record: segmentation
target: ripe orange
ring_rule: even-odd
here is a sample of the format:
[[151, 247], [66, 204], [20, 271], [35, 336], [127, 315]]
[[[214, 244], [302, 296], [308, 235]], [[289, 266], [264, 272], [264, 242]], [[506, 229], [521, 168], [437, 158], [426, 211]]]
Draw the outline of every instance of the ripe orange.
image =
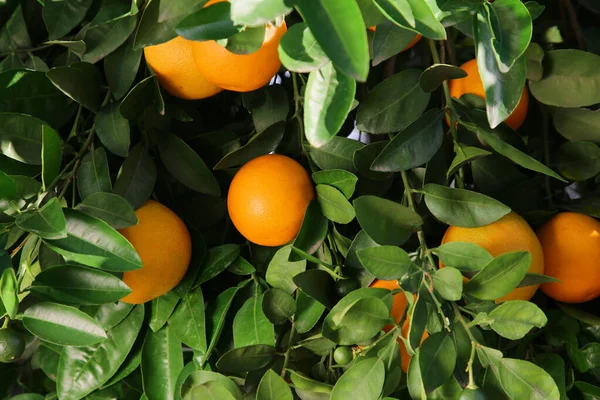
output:
[[237, 230], [248, 240], [254, 243], [265, 246], [278, 246], [288, 243], [296, 237], [300, 229], [308, 205], [315, 195], [311, 180], [305, 169], [296, 161], [286, 156], [271, 154], [258, 157], [245, 164], [236, 174], [230, 186], [228, 195], [227, 204], [230, 217]]
[[183, 278], [188, 268], [192, 252], [192, 245], [189, 232], [183, 221], [170, 209], [155, 201], [150, 200], [136, 211], [139, 223], [119, 231], [134, 246], [142, 261], [143, 267], [137, 270], [125, 272], [122, 279], [133, 291], [121, 301], [133, 304], [141, 304], [165, 294], [176, 286]]
[[[278, 46], [281, 38], [287, 30], [285, 22], [277, 27], [267, 24], [265, 35], [265, 39], [261, 48], [253, 53], [241, 55], [229, 51], [215, 41], [192, 42], [193, 55], [197, 66], [208, 80], [218, 86], [231, 91], [244, 92], [255, 90], [267, 84], [280, 68], [281, 64], [278, 53]], [[206, 7], [218, 2], [223, 2], [228, 0], [211, 0], [204, 6]]]
[[[473, 59], [460, 66], [469, 76], [459, 79], [450, 80], [449, 85], [450, 93], [451, 97], [459, 99], [463, 94], [473, 94], [485, 100], [486, 96], [477, 65], [476, 59]], [[516, 130], [522, 125], [527, 115], [529, 100], [529, 94], [526, 86], [524, 86], [520, 101], [515, 109], [505, 121], [511, 127]]]
[[[492, 224], [476, 228], [467, 228], [452, 226], [448, 228], [442, 240], [442, 244], [450, 242], [468, 242], [476, 244], [486, 249], [491, 255], [495, 257], [508, 252], [519, 251], [530, 251], [532, 259], [529, 272], [544, 274], [544, 256], [540, 242], [531, 228], [523, 218], [513, 211]], [[496, 302], [508, 300], [529, 300], [535, 293], [539, 285], [534, 285], [515, 289], [505, 296], [496, 300]], [[440, 261], [440, 268], [445, 267]]]
[[[390, 314], [398, 324], [400, 322], [405, 312], [408, 302], [404, 293], [398, 293], [393, 296], [392, 301], [392, 308]], [[370, 287], [387, 289], [391, 291], [401, 288], [396, 280], [382, 280], [376, 279], [370, 286]], [[399, 337], [398, 341], [400, 349], [402, 368], [405, 373], [408, 371], [409, 362], [412, 357], [408, 353], [406, 347], [403, 341]], [[410, 320], [408, 314], [401, 328], [401, 335], [405, 338], [407, 338], [410, 325]], [[382, 329], [386, 332], [390, 331], [393, 327], [393, 325], [387, 325]], [[425, 330], [421, 342], [421, 343], [428, 337], [428, 333]]]
[[568, 303], [581, 303], [594, 299], [600, 295], [600, 223], [595, 219], [583, 214], [572, 212], [563, 212], [555, 216], [539, 229], [538, 236], [543, 248], [545, 263], [545, 274], [561, 280], [561, 282], [544, 284], [540, 287], [544, 293], [556, 300]]
[[206, 98], [214, 95], [223, 90], [221, 88], [209, 82], [199, 70], [196, 65], [192, 55], [192, 51], [191, 42], [181, 37], [177, 37], [167, 42], [159, 45], [144, 47], [145, 60], [155, 73], [159, 83], [167, 92], [176, 97], [189, 100]]
[[[405, 51], [411, 48], [418, 42], [419, 42], [422, 37], [422, 35], [420, 34], [416, 34], [416, 35], [413, 39], [401, 52]], [[374, 33], [376, 30], [376, 26], [372, 26], [367, 28]]]

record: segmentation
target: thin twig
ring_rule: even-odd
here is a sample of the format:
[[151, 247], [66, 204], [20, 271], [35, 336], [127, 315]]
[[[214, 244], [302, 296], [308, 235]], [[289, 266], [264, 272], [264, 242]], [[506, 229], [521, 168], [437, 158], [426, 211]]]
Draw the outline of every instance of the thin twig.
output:
[[571, 1], [572, 0], [561, 0], [563, 4], [567, 11], [572, 29], [574, 33], [579, 49], [584, 50], [585, 46], [582, 30], [577, 18], [576, 12]]

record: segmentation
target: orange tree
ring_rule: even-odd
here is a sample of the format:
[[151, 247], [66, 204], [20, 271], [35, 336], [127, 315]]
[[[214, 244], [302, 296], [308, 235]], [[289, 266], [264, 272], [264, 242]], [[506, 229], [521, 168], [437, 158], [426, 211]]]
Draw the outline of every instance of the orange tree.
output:
[[0, 399], [304, 399], [587, 399], [600, 397], [600, 231], [599, 216], [600, 105], [599, 6], [592, 0], [530, 1], [510, 0], [257, 0], [7, 0], [0, 5]]

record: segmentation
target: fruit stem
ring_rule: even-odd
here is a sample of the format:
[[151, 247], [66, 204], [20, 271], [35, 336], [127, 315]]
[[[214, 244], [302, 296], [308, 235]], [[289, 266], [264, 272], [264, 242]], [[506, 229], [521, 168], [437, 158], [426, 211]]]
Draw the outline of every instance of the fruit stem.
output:
[[473, 365], [475, 354], [476, 347], [480, 345], [479, 343], [473, 335], [468, 325], [464, 319], [461, 313], [459, 308], [456, 303], [452, 302], [452, 306], [454, 310], [456, 317], [465, 330], [468, 336], [471, 341], [471, 351], [469, 361], [467, 362], [467, 366], [466, 370], [469, 375], [469, 380], [467, 388], [472, 389], [478, 389], [474, 379], [473, 372]]

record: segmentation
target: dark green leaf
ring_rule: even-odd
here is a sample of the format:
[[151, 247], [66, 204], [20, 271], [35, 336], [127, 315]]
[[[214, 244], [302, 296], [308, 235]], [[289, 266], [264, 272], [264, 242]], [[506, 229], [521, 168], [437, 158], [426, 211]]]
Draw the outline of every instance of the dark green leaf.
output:
[[[321, 210], [318, 200], [312, 200], [307, 208], [301, 228], [293, 244], [293, 246], [302, 250], [309, 254], [315, 253], [324, 241], [328, 231], [328, 223]], [[290, 258], [293, 261], [298, 261], [300, 257], [294, 257], [295, 252]]]
[[193, 7], [200, 3], [204, 4], [207, 1], [185, 0], [174, 2], [166, 1], [160, 2], [159, 12], [158, 17], [158, 22], [162, 22], [178, 18], [187, 15]]
[[571, 180], [580, 181], [592, 178], [600, 172], [600, 149], [596, 144], [589, 142], [578, 142], [570, 141], [562, 144], [557, 150], [555, 163], [557, 168], [561, 175]]
[[301, 334], [311, 331], [320, 319], [325, 309], [325, 306], [310, 297], [301, 291], [297, 291], [295, 322], [296, 331]]
[[51, 127], [43, 125], [42, 128], [42, 152], [41, 156], [42, 170], [42, 180], [44, 188], [47, 188], [59, 174], [62, 160], [62, 144], [59, 135]]
[[87, 46], [87, 52], [82, 56], [82, 61], [92, 63], [96, 63], [114, 51], [123, 44], [135, 29], [137, 22], [137, 17], [128, 14], [127, 6], [121, 3], [101, 8], [92, 21], [87, 26], [83, 39]]
[[58, 369], [57, 384], [57, 392], [61, 399], [79, 399], [105, 384], [117, 371], [131, 350], [141, 328], [144, 315], [144, 306], [138, 305], [120, 323], [108, 331], [107, 339], [98, 345], [83, 347], [64, 347], [62, 351]]
[[360, 262], [369, 273], [380, 279], [389, 280], [399, 280], [412, 269], [414, 264], [406, 252], [399, 247], [393, 246], [381, 246], [377, 247], [373, 247], [360, 250], [356, 253]]
[[503, 358], [499, 362], [498, 374], [500, 383], [510, 398], [523, 398], [539, 400], [558, 400], [560, 396], [558, 388], [551, 376], [541, 368], [527, 361], [507, 358]]
[[0, 188], [2, 195], [2, 199], [7, 199], [16, 196], [16, 185], [13, 179], [8, 175], [0, 170]]
[[371, 167], [373, 163], [379, 156], [389, 143], [386, 139], [369, 144], [358, 150], [354, 154], [353, 162], [355, 167], [361, 175], [371, 180], [389, 180], [392, 176], [392, 174], [388, 172], [380, 172], [372, 170]]
[[382, 245], [401, 245], [407, 240], [411, 233], [419, 229], [423, 222], [420, 216], [410, 209], [400, 204], [384, 198], [369, 195], [360, 197], [353, 202], [359, 224], [374, 241]]
[[383, 150], [371, 165], [371, 169], [375, 171], [386, 172], [397, 172], [411, 169], [424, 164], [430, 160], [436, 153], [440, 147], [443, 141], [442, 119], [445, 112], [444, 110], [431, 109], [425, 113], [395, 136]]
[[129, 151], [130, 141], [130, 132], [129, 121], [122, 116], [117, 103], [113, 103], [103, 108], [97, 115], [95, 119], [97, 135], [101, 141], [108, 149], [112, 153], [122, 157], [127, 157]]
[[[410, 27], [415, 28], [415, 17], [412, 10], [411, 5], [408, 0], [373, 0], [379, 9], [387, 18], [400, 26], [407, 23]], [[416, 5], [416, 1], [412, 3]]]
[[333, 281], [329, 274], [322, 270], [312, 269], [299, 273], [293, 277], [293, 281], [299, 289], [310, 297], [319, 302], [328, 308], [335, 306], [335, 300], [333, 296]]
[[585, 400], [594, 400], [600, 397], [600, 388], [591, 384], [585, 382], [579, 381], [578, 381], [574, 383], [574, 385], [583, 395]]
[[[251, 96], [263, 100], [252, 103], [250, 107], [246, 106], [251, 113], [256, 132], [262, 132], [274, 124], [280, 121], [285, 121], [289, 111], [289, 102], [285, 89], [280, 85], [267, 86], [254, 92], [247, 92], [242, 95], [243, 101], [246, 96]], [[261, 42], [262, 45], [262, 37]]]
[[188, 293], [181, 301], [168, 321], [171, 330], [175, 337], [192, 349], [198, 349], [206, 353], [207, 348], [206, 329], [205, 319], [204, 298], [201, 288], [198, 288], [193, 291]]
[[365, 360], [352, 366], [337, 382], [331, 393], [331, 400], [344, 400], [354, 398], [365, 400], [375, 400], [379, 399], [385, 380], [385, 369], [383, 361], [381, 359], [374, 357]]
[[305, 23], [301, 22], [291, 26], [281, 39], [278, 50], [282, 64], [289, 70], [293, 72], [306, 73], [319, 69], [325, 66], [329, 60], [317, 42], [311, 31]]
[[33, 233], [45, 239], [61, 239], [67, 237], [66, 220], [58, 198], [53, 198], [42, 207], [36, 210], [28, 211], [19, 215], [16, 220], [16, 225], [25, 231]]
[[79, 211], [70, 209], [63, 209], [67, 223], [67, 238], [56, 240], [46, 240], [45, 243], [53, 250], [70, 260], [94, 267], [111, 271], [127, 271], [142, 268], [142, 263], [137, 253], [131, 244], [121, 235], [104, 222]]
[[518, 288], [523, 287], [542, 284], [546, 283], [555, 282], [560, 282], [560, 280], [552, 277], [541, 274], [534, 273], [528, 272], [521, 282], [519, 283]]
[[247, 27], [240, 32], [235, 34], [227, 39], [227, 42], [225, 48], [232, 53], [242, 55], [254, 53], [260, 49], [264, 41], [266, 28], [263, 24], [259, 27]]
[[538, 81], [542, 78], [544, 73], [543, 66], [542, 62], [545, 55], [544, 51], [538, 43], [531, 42], [528, 47], [524, 54], [527, 64], [527, 79], [533, 81]]
[[453, 65], [443, 64], [434, 64], [426, 69], [421, 75], [419, 82], [423, 91], [430, 93], [436, 90], [444, 81], [463, 78], [467, 76], [467, 73], [459, 67]]
[[445, 266], [452, 267], [464, 272], [474, 272], [479, 271], [485, 267], [493, 258], [486, 249], [473, 243], [465, 242], [448, 242], [436, 248], [432, 249], [433, 254], [437, 255]]
[[289, 373], [290, 379], [294, 385], [297, 389], [306, 390], [313, 392], [318, 393], [330, 394], [333, 388], [333, 386], [321, 382], [307, 377], [300, 372], [295, 371], [290, 369], [291, 370], [287, 370]]
[[346, 138], [335, 136], [325, 145], [319, 148], [310, 148], [310, 156], [317, 166], [323, 170], [338, 169], [355, 172], [355, 168], [353, 164], [353, 160], [354, 152], [364, 146], [361, 142]]
[[176, 30], [177, 34], [189, 40], [201, 41], [226, 39], [241, 31], [242, 26], [236, 24], [231, 20], [230, 11], [231, 5], [227, 2], [219, 2], [188, 15], [177, 25]]
[[100, 192], [96, 192], [86, 197], [76, 208], [85, 213], [102, 220], [115, 229], [121, 229], [138, 224], [138, 219], [132, 207], [125, 199], [118, 195], [110, 193]]
[[528, 1], [523, 4], [527, 7], [527, 8], [531, 16], [531, 19], [534, 20], [538, 18], [541, 15], [545, 8], [545, 6], [541, 5], [535, 1]]
[[466, 164], [472, 161], [492, 154], [492, 153], [486, 150], [477, 147], [465, 146], [458, 145], [456, 148], [456, 155], [451, 164], [448, 170], [446, 175], [447, 179], [448, 179]]
[[152, 75], [138, 82], [127, 94], [123, 99], [120, 105], [119, 110], [124, 117], [130, 120], [134, 120], [142, 116], [147, 109], [152, 106], [161, 114], [164, 114], [164, 104], [162, 104], [163, 99], [158, 88], [155, 75]]
[[150, 328], [155, 332], [160, 330], [171, 316], [180, 299], [173, 291], [170, 291], [165, 294], [152, 300], [149, 324]]
[[13, 52], [18, 49], [27, 49], [31, 48], [31, 40], [28, 33], [23, 11], [21, 5], [18, 3], [9, 19], [6, 22], [0, 31], [0, 51], [5, 52]]
[[30, 289], [32, 293], [36, 294], [44, 298], [48, 297], [57, 301], [66, 303], [87, 305], [102, 304], [114, 302], [124, 297], [132, 291], [118, 278], [109, 273], [96, 269], [78, 266], [63, 265], [53, 267], [46, 269], [37, 275]]
[[373, 57], [372, 64], [375, 66], [395, 55], [403, 51], [415, 37], [415, 32], [401, 27], [389, 21], [385, 21], [384, 23], [378, 25], [373, 37]]
[[494, 320], [490, 325], [494, 331], [501, 336], [511, 340], [517, 340], [522, 338], [534, 327], [542, 328], [546, 324], [547, 319], [544, 313], [534, 304], [527, 301], [518, 300], [504, 302], [492, 311], [488, 316]]
[[331, 186], [321, 184], [316, 186], [317, 197], [324, 216], [331, 221], [342, 224], [347, 224], [353, 220], [355, 216], [354, 208], [352, 206], [343, 194], [337, 189]]
[[172, 134], [163, 134], [159, 151], [162, 162], [171, 175], [186, 186], [195, 191], [206, 194], [215, 196], [219, 196], [221, 192], [219, 184], [211, 171], [197, 153], [189, 147], [186, 143], [176, 136]]
[[366, 30], [358, 7], [355, 1], [349, 0], [341, 0], [334, 2], [322, 0], [297, 0], [294, 4], [311, 30], [322, 49], [338, 68], [345, 74], [358, 81], [366, 81], [369, 69], [369, 59]]
[[256, 400], [293, 400], [293, 395], [286, 381], [271, 369], [269, 369], [262, 378], [258, 387], [256, 395]]
[[134, 34], [130, 38], [115, 51], [108, 55], [104, 60], [104, 70], [107, 82], [115, 99], [121, 99], [131, 87], [134, 81], [139, 68], [142, 54], [142, 49], [134, 49]]
[[514, 289], [521, 281], [525, 275], [531, 263], [531, 253], [523, 251], [504, 253], [493, 260], [470, 280], [464, 287], [465, 292], [481, 300], [495, 300], [506, 295]]
[[339, 71], [330, 63], [318, 70], [310, 73], [306, 87], [304, 105], [304, 113], [305, 135], [311, 146], [318, 148], [328, 143], [339, 131], [350, 112], [356, 89], [356, 82]]
[[463, 282], [463, 277], [460, 271], [452, 267], [447, 267], [437, 271], [433, 277], [433, 285], [435, 289], [440, 295], [443, 298], [450, 301], [458, 301], [462, 298]]
[[262, 304], [262, 309], [264, 313], [271, 322], [276, 325], [280, 325], [292, 319], [292, 318], [296, 311], [296, 304], [293, 297], [284, 291], [276, 288], [271, 288], [265, 292]]
[[445, 383], [452, 374], [455, 367], [457, 355], [452, 336], [439, 332], [428, 337], [421, 345], [419, 351], [419, 364], [422, 379], [425, 390], [429, 392]]
[[462, 189], [455, 189], [435, 184], [426, 184], [424, 188], [425, 201], [428, 208], [435, 217], [441, 221], [449, 225], [471, 228], [487, 225], [494, 222], [510, 212], [511, 209], [495, 199], [479, 193]]
[[493, 33], [492, 43], [494, 47], [496, 59], [498, 63], [499, 68], [502, 73], [508, 72], [518, 58], [523, 55], [528, 46], [532, 36], [532, 19], [526, 6], [519, 0], [500, 0], [491, 4], [489, 8], [491, 25]]
[[103, 328], [93, 319], [86, 314], [72, 307], [60, 304], [45, 302], [47, 303], [40, 303], [30, 306], [24, 313], [22, 322], [25, 328], [34, 335], [46, 341], [57, 344], [71, 346], [84, 346], [94, 344], [105, 340], [107, 336]]
[[217, 362], [217, 366], [220, 370], [233, 373], [237, 373], [257, 370], [264, 367], [269, 364], [276, 352], [276, 348], [272, 346], [261, 344], [260, 344], [233, 349], [225, 353]]
[[101, 76], [96, 66], [86, 62], [81, 62], [72, 64], [67, 67], [58, 67], [50, 69], [46, 74], [52, 83], [67, 96], [92, 111], [97, 111], [101, 101], [100, 84], [101, 86]]
[[[0, 152], [10, 158], [27, 164], [42, 165], [43, 149], [43, 136], [55, 134], [57, 138], [58, 136], [56, 132], [42, 121], [38, 119], [24, 114], [6, 113], [0, 113]], [[54, 144], [49, 144], [49, 151], [54, 148]]]
[[358, 178], [353, 174], [347, 171], [339, 169], [319, 171], [312, 174], [312, 179], [317, 185], [322, 184], [333, 186], [343, 193], [346, 198], [350, 199], [355, 189]]
[[288, 293], [292, 293], [297, 288], [293, 281], [293, 277], [306, 270], [306, 260], [302, 259], [299, 261], [289, 261], [292, 248], [293, 247], [288, 245], [283, 247], [277, 251], [269, 263], [265, 278], [268, 283], [273, 287], [283, 290]]
[[183, 355], [180, 342], [176, 338], [171, 328], [167, 325], [157, 332], [148, 331], [143, 345], [141, 366], [143, 386], [146, 393], [150, 393], [151, 399], [172, 399], [174, 395], [176, 381], [183, 367]]
[[228, 271], [234, 274], [244, 276], [255, 274], [256, 270], [247, 260], [240, 256], [232, 263], [228, 269]]
[[231, 17], [236, 23], [254, 26], [268, 23], [277, 17], [288, 13], [291, 9], [285, 0], [233, 0], [231, 3]]
[[112, 192], [112, 186], [108, 162], [106, 153], [103, 147], [99, 147], [94, 151], [89, 152], [83, 159], [77, 174], [78, 190], [81, 198], [84, 199], [91, 194], [99, 192]]
[[148, 199], [153, 191], [157, 173], [155, 165], [153, 160], [150, 156], [142, 143], [138, 143], [132, 150], [124, 162], [119, 172], [114, 188], [114, 192], [120, 195], [128, 201], [134, 209], [141, 207]]
[[0, 302], [3, 306], [3, 311], [5, 311], [9, 318], [14, 319], [17, 314], [19, 305], [18, 290], [18, 284], [14, 269], [9, 267], [4, 270], [0, 278]]
[[569, 140], [574, 141], [588, 141], [598, 143], [600, 142], [600, 135], [597, 133], [600, 132], [600, 110], [593, 111], [589, 109], [581, 108], [555, 108], [552, 115], [555, 128], [560, 134]]
[[240, 286], [232, 287], [219, 294], [209, 306], [206, 311], [207, 333], [211, 333], [207, 336], [210, 338], [208, 347], [207, 356], [210, 356], [210, 354], [216, 345], [219, 339], [226, 320], [229, 309], [237, 292], [240, 288]]
[[550, 374], [556, 383], [558, 387], [560, 394], [560, 400], [566, 400], [566, 391], [565, 382], [566, 378], [565, 367], [565, 363], [563, 359], [558, 355], [554, 353], [545, 353], [536, 355], [535, 360], [536, 364]]
[[111, 329], [120, 323], [130, 313], [134, 306], [130, 304], [122, 302], [118, 302], [116, 303], [109, 303], [101, 305], [95, 308], [94, 318], [96, 319], [105, 330]]
[[224, 271], [233, 263], [240, 253], [240, 246], [233, 244], [228, 244], [216, 247], [209, 250], [203, 263], [200, 275], [197, 279], [195, 286], [197, 286], [215, 277]]

